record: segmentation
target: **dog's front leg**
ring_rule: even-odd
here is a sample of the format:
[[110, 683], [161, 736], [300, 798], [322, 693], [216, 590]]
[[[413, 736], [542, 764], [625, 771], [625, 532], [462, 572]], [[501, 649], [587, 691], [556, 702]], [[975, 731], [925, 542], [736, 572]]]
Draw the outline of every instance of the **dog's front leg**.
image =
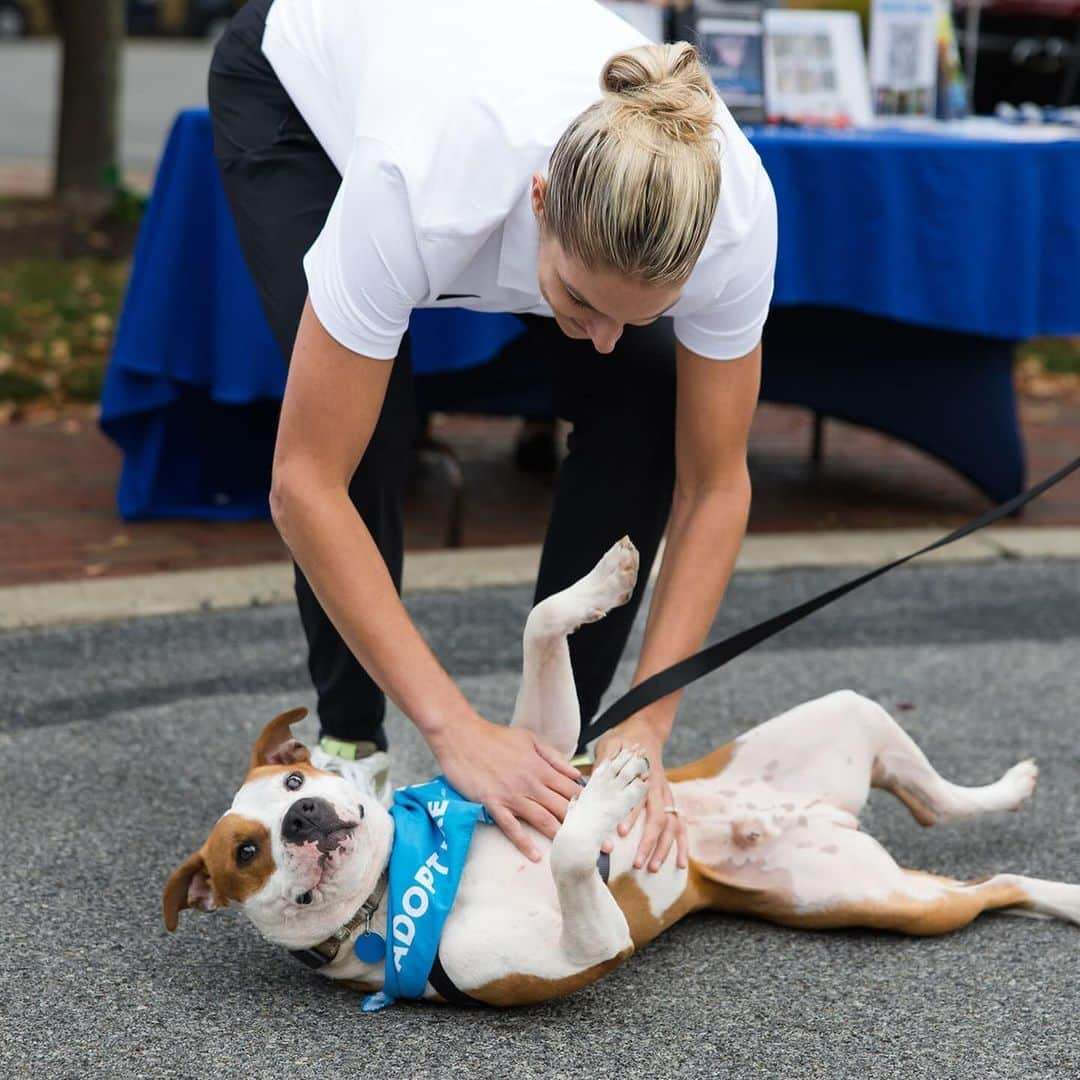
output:
[[645, 796], [648, 761], [636, 750], [624, 750], [615, 758], [605, 760], [594, 770], [587, 786], [573, 802], [552, 846], [550, 864], [557, 891], [562, 920], [561, 945], [568, 962], [584, 966], [594, 965], [617, 956], [630, 955], [633, 945], [627, 920], [598, 873], [597, 864], [601, 843]]
[[601, 619], [612, 607], [628, 602], [635, 584], [638, 566], [638, 554], [631, 541], [624, 537], [609, 550], [590, 573], [570, 587], [545, 599], [534, 607], [527, 620], [523, 641], [523, 675], [512, 721], [512, 725], [527, 727], [543, 737], [568, 758], [574, 754], [580, 732], [580, 711], [566, 638], [583, 624]]

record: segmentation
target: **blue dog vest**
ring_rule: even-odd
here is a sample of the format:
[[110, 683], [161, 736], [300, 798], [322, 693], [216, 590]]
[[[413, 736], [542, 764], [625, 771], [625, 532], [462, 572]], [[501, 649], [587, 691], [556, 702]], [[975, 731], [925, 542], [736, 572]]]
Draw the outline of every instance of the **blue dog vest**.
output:
[[442, 931], [455, 899], [476, 822], [494, 823], [482, 805], [465, 800], [441, 775], [431, 781], [397, 790], [390, 812], [396, 829], [389, 864], [385, 981], [382, 992], [366, 996], [361, 1006], [364, 1011], [374, 1011], [392, 1003], [397, 998], [421, 998], [436, 958]]

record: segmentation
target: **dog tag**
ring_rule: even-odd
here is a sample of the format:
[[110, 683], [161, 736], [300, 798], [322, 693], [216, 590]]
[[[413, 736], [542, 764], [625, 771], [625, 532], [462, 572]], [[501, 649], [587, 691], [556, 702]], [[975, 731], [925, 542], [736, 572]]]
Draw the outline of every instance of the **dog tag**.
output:
[[370, 931], [357, 936], [354, 945], [354, 952], [358, 959], [365, 963], [374, 964], [385, 958], [386, 950], [385, 940], [379, 935]]

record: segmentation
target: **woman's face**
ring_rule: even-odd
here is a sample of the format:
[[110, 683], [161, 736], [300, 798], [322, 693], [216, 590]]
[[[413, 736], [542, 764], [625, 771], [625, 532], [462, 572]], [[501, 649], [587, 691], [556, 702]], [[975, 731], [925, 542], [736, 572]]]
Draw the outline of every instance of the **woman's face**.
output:
[[[612, 352], [626, 325], [647, 325], [663, 315], [680, 297], [681, 285], [656, 286], [610, 271], [589, 269], [576, 258], [566, 253], [558, 242], [541, 230], [537, 272], [540, 292], [550, 307], [561, 330], [570, 338], [592, 341], [597, 351], [604, 354]], [[533, 183], [533, 205], [540, 218], [543, 204], [543, 177], [536, 176]]]

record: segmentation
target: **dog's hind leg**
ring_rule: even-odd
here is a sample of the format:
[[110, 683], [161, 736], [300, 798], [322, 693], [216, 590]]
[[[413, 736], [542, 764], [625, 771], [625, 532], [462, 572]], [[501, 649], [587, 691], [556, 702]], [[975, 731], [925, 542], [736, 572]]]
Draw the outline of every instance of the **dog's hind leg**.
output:
[[1038, 770], [1033, 760], [1025, 760], [1010, 768], [1001, 779], [989, 785], [968, 787], [955, 784], [942, 777], [907, 733], [877, 704], [864, 699], [867, 709], [876, 711], [876, 749], [871, 776], [871, 786], [888, 791], [901, 800], [919, 823], [927, 826], [991, 811], [1017, 810], [1034, 791]]
[[937, 935], [960, 929], [985, 911], [1000, 909], [1011, 914], [1064, 919], [1080, 925], [1080, 886], [1002, 873], [968, 883], [900, 867], [875, 839], [857, 830], [810, 824], [763, 848], [752, 874], [745, 869], [718, 868], [715, 905], [719, 909], [754, 915], [794, 927], [813, 929], [865, 927], [918, 935]]
[[916, 935], [939, 935], [962, 928], [986, 911], [1040, 918], [1058, 918], [1080, 926], [1080, 886], [1003, 873], [967, 883], [917, 871], [903, 870], [904, 887], [886, 899], [840, 904], [834, 912], [819, 912], [807, 926], [863, 926]]
[[512, 721], [512, 725], [527, 727], [543, 737], [569, 758], [574, 753], [580, 730], [580, 714], [567, 641], [567, 637], [583, 624], [601, 619], [610, 609], [628, 602], [637, 578], [638, 553], [631, 541], [625, 537], [609, 550], [591, 572], [572, 586], [543, 600], [533, 608], [527, 620], [523, 638], [523, 673]]
[[913, 740], [882, 706], [855, 691], [841, 690], [799, 706], [749, 731], [737, 741], [731, 778], [760, 774], [768, 782], [772, 776], [779, 787], [794, 791], [817, 791], [827, 800], [858, 816], [871, 786], [890, 792], [902, 800], [919, 823], [928, 825], [993, 810], [1016, 809], [1032, 792], [1038, 772], [1033, 761], [1020, 762], [995, 783], [980, 787], [965, 787], [949, 782], [936, 771]]

